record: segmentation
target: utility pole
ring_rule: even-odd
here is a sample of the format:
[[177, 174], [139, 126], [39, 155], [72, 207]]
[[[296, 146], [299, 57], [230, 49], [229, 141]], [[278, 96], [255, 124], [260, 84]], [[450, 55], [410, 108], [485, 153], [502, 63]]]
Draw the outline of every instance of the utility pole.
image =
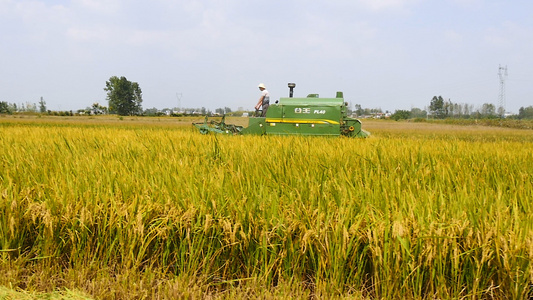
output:
[[500, 81], [499, 103], [500, 108], [498, 108], [500, 115], [502, 119], [505, 115], [506, 96], [504, 95], [506, 94], [505, 89], [505, 81], [508, 75], [507, 66], [503, 67], [500, 64], [498, 74]]

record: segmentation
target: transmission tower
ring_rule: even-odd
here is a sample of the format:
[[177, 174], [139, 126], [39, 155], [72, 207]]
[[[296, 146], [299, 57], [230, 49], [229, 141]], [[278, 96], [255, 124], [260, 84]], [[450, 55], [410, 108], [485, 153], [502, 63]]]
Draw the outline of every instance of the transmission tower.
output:
[[500, 115], [502, 117], [504, 117], [505, 113], [506, 98], [505, 85], [505, 81], [508, 75], [507, 66], [503, 67], [500, 64], [498, 74], [500, 81], [499, 105]]

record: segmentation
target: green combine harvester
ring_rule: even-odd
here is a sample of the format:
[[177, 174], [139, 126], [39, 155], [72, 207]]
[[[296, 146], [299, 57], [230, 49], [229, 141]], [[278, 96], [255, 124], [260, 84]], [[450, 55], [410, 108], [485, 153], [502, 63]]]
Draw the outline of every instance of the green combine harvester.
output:
[[293, 98], [294, 83], [288, 84], [290, 90], [288, 98], [281, 98], [275, 103], [270, 105], [268, 109], [265, 117], [250, 117], [248, 127], [229, 124], [225, 124], [225, 115], [220, 122], [213, 121], [209, 121], [206, 115], [205, 121], [201, 123], [192, 123], [203, 134], [214, 133], [218, 134], [241, 135], [297, 135], [328, 136], [367, 137], [371, 134], [361, 128], [361, 122], [357, 119], [351, 118], [347, 116], [347, 104], [344, 100], [342, 91], [337, 93], [335, 98], [319, 98], [318, 94], [310, 94], [304, 98]]

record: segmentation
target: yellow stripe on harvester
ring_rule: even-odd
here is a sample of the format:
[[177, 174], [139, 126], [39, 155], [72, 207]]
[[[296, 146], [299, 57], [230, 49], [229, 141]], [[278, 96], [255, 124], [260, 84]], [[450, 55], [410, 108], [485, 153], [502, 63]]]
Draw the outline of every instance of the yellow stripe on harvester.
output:
[[339, 124], [339, 122], [338, 121], [322, 119], [295, 119], [266, 119], [265, 121], [268, 123], [288, 123], [309, 124], [313, 123], [318, 124]]

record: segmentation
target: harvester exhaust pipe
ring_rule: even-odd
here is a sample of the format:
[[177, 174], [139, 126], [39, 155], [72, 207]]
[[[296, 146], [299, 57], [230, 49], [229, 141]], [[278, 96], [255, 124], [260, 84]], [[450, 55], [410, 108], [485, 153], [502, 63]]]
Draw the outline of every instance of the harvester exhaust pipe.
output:
[[289, 91], [289, 97], [292, 98], [293, 96], [293, 89], [295, 88], [296, 84], [294, 83], [288, 83], [288, 86], [290, 90]]

